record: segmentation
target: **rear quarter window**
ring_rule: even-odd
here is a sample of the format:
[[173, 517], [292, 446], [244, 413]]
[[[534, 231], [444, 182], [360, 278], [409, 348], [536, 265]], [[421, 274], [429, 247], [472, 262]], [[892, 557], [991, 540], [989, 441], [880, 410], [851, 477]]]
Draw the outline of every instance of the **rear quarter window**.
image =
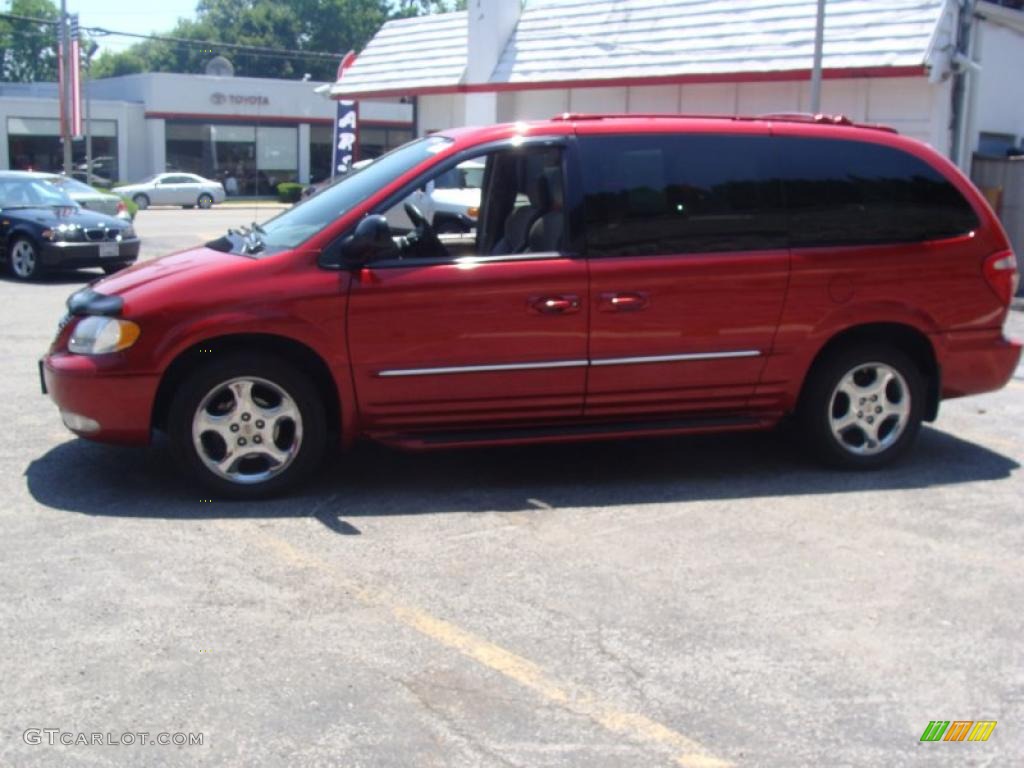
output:
[[837, 139], [777, 137], [778, 167], [790, 220], [790, 240], [793, 247], [877, 244], [933, 240], [965, 234], [978, 227], [977, 215], [958, 190], [936, 169], [923, 160], [899, 149], [883, 145]]

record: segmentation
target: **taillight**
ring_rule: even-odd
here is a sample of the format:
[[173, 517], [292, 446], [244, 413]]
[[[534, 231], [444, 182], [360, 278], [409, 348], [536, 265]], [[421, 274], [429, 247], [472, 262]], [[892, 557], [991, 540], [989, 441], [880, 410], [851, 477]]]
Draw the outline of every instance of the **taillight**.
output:
[[117, 204], [116, 213], [120, 214], [126, 211], [126, 206], [123, 200], [119, 200]]
[[988, 257], [985, 261], [983, 267], [983, 274], [988, 284], [1001, 302], [1008, 306], [1016, 292], [1019, 282], [1019, 276], [1015, 254], [1011, 251], [1000, 251]]

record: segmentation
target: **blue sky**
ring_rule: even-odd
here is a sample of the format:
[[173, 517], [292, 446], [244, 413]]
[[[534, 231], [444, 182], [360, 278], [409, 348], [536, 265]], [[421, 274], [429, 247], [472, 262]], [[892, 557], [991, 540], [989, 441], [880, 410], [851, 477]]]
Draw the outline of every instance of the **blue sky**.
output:
[[[81, 25], [89, 27], [95, 26], [121, 31], [140, 33], [167, 33], [172, 29], [179, 17], [193, 18], [197, 0], [67, 0], [68, 12], [79, 12]], [[96, 38], [102, 50], [118, 51], [124, 49], [138, 40], [124, 37]]]

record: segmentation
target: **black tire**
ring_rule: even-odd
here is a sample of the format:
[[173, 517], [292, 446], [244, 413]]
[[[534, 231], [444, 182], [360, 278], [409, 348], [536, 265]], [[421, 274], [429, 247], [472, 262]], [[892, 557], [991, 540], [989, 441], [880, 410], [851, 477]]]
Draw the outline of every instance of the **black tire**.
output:
[[199, 208], [204, 210], [208, 209], [212, 207], [214, 203], [214, 199], [210, 194], [206, 193], [201, 193], [197, 199], [197, 204]]
[[[310, 477], [321, 465], [326, 443], [326, 420], [323, 402], [314, 384], [286, 361], [274, 356], [254, 353], [230, 353], [221, 359], [216, 359], [196, 370], [178, 387], [168, 412], [167, 430], [175, 458], [184, 471], [217, 497], [250, 500], [274, 496]], [[284, 391], [296, 405], [301, 416], [301, 439], [295, 456], [286, 467], [267, 479], [249, 484], [242, 484], [223, 477], [207, 466], [193, 442], [192, 429], [193, 420], [207, 395], [219, 385], [240, 377], [250, 377], [267, 381]]]
[[132, 200], [135, 203], [139, 210], [145, 210], [150, 206], [150, 201], [147, 195], [140, 193], [133, 196]]
[[[798, 427], [813, 456], [827, 465], [845, 469], [875, 469], [890, 464], [905, 454], [913, 444], [919, 432], [925, 408], [926, 389], [925, 376], [914, 361], [899, 349], [880, 343], [867, 343], [840, 349], [828, 354], [816, 363], [805, 384], [798, 410]], [[891, 394], [905, 390], [909, 400], [906, 419], [898, 432], [899, 417], [885, 413], [891, 395], [886, 394], [882, 403], [872, 402], [869, 396], [865, 405], [837, 391], [841, 381], [855, 373], [867, 377], [867, 386], [873, 386], [880, 368], [873, 368], [874, 363], [898, 373], [904, 382], [895, 379], [891, 384]], [[833, 431], [833, 427], [844, 415], [856, 420], [840, 432], [842, 440]], [[870, 432], [877, 429], [877, 441], [872, 445]], [[876, 408], [884, 409], [880, 417], [871, 412]], [[873, 418], [878, 420], [877, 426], [866, 421]], [[886, 424], [891, 425], [887, 434], [883, 432]], [[864, 454], [857, 451], [876, 451]]]
[[33, 239], [23, 235], [14, 237], [8, 244], [7, 251], [8, 270], [16, 279], [27, 282], [40, 279], [46, 271], [42, 263], [40, 249]]

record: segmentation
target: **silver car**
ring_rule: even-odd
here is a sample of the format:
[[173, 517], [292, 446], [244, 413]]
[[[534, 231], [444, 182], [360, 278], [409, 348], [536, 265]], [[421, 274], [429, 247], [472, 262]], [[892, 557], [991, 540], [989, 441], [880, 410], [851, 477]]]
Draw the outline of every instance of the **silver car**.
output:
[[171, 172], [153, 175], [139, 182], [117, 187], [117, 193], [133, 200], [141, 210], [153, 205], [173, 205], [187, 208], [196, 207], [207, 209], [216, 203], [223, 202], [226, 196], [225, 191], [221, 183], [193, 174], [181, 172]]
[[84, 208], [128, 221], [132, 219], [122, 197], [116, 194], [107, 193], [89, 186], [75, 179], [57, 174], [40, 174], [34, 176], [46, 181], [62, 190], [76, 203]]

